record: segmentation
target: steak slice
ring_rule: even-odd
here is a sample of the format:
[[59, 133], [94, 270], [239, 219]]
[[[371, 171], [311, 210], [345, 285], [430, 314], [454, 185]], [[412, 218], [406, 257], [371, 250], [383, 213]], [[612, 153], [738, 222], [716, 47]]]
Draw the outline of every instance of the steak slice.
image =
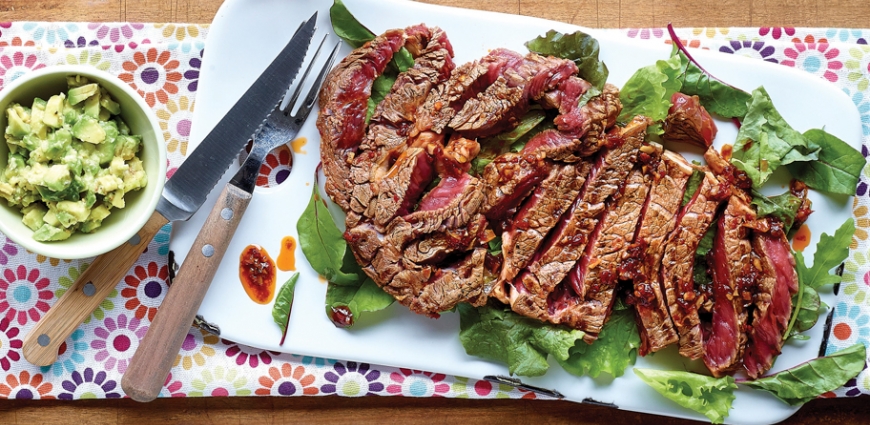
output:
[[432, 181], [435, 176], [432, 156], [422, 148], [411, 148], [404, 151], [387, 174], [379, 180], [379, 188], [374, 217], [375, 224], [384, 228], [396, 215], [404, 215], [409, 213], [420, 198], [426, 188]]
[[[348, 224], [355, 225], [362, 216], [370, 218], [380, 212], [376, 220], [380, 226], [384, 226], [394, 212], [403, 208], [401, 204], [406, 200], [404, 194], [420, 195], [411, 183], [417, 183], [426, 188], [432, 176], [426, 177], [428, 170], [424, 169], [420, 176], [404, 173], [398, 180], [392, 175], [392, 181], [383, 184], [391, 191], [390, 195], [398, 195], [393, 205], [385, 205], [379, 210], [375, 207], [379, 194], [379, 180], [393, 168], [397, 167], [392, 161], [402, 156], [407, 146], [417, 110], [427, 97], [433, 86], [447, 79], [455, 66], [452, 60], [452, 48], [443, 31], [438, 27], [428, 28], [422, 25], [417, 25], [406, 30], [407, 47], [415, 56], [414, 66], [399, 74], [390, 91], [377, 106], [371, 118], [365, 138], [360, 146], [360, 150], [353, 159], [350, 174], [352, 186], [349, 206], [353, 213], [348, 215]], [[440, 145], [443, 139], [439, 136], [432, 138], [414, 138], [420, 147], [428, 143]], [[412, 205], [415, 198], [406, 201]]]
[[511, 216], [520, 204], [549, 173], [552, 163], [535, 156], [512, 153], [505, 153], [486, 165], [482, 174], [484, 185], [485, 202], [482, 211], [491, 222], [498, 222]]
[[749, 229], [743, 225], [755, 220], [755, 213], [750, 204], [750, 197], [742, 190], [733, 190], [723, 214], [719, 219], [712, 249], [709, 254], [708, 262], [712, 279], [712, 318], [710, 328], [704, 334], [704, 363], [714, 376], [719, 377], [739, 368], [747, 340], [746, 330], [748, 316], [747, 308], [751, 301], [750, 287], [752, 283], [751, 245], [748, 238]]
[[572, 207], [560, 220], [558, 225], [548, 238], [528, 268], [548, 293], [565, 277], [582, 254], [590, 235], [595, 228], [604, 209], [606, 200], [618, 191], [636, 162], [638, 150], [643, 142], [650, 121], [645, 117], [638, 116], [624, 128], [618, 128], [611, 132], [610, 137], [619, 139], [621, 143], [614, 143], [613, 147], [602, 151]]
[[644, 207], [634, 245], [628, 249], [623, 265], [632, 265], [626, 276], [633, 279], [633, 292], [629, 298], [629, 302], [635, 305], [641, 338], [640, 355], [658, 351], [679, 340], [669, 313], [661, 288], [659, 271], [665, 240], [675, 227], [675, 219], [680, 207], [687, 182], [692, 173], [692, 168], [681, 155], [665, 150], [654, 170], [654, 179], [647, 203]]
[[775, 359], [780, 353], [785, 340], [785, 334], [792, 311], [792, 296], [798, 292], [798, 278], [795, 268], [795, 261], [791, 253], [788, 242], [781, 226], [777, 223], [772, 226], [770, 232], [753, 232], [752, 241], [753, 261], [758, 275], [751, 331], [743, 359], [743, 364], [750, 378], [757, 379], [772, 367]]
[[622, 194], [612, 202], [613, 206], [608, 209], [602, 219], [597, 233], [587, 246], [587, 253], [576, 265], [569, 276], [571, 286], [580, 299], [577, 305], [565, 310], [558, 322], [585, 331], [584, 341], [591, 343], [597, 339], [612, 310], [618, 278], [620, 261], [629, 245], [633, 243], [641, 213], [650, 189], [650, 177], [637, 167], [629, 176], [624, 186]]
[[619, 97], [619, 90], [614, 86], [608, 84], [601, 95], [594, 97], [582, 107], [577, 108], [576, 104], [582, 92], [571, 101], [571, 96], [564, 95], [560, 101], [562, 105], [574, 105], [570, 107], [560, 106], [560, 115], [555, 118], [557, 129], [545, 130], [532, 137], [523, 149], [522, 153], [531, 153], [555, 160], [573, 162], [582, 157], [588, 157], [599, 151], [606, 143], [605, 131], [614, 125], [622, 107]]
[[426, 314], [435, 316], [444, 311], [451, 309], [461, 302], [468, 302], [476, 306], [484, 305], [486, 298], [484, 291], [484, 260], [486, 252], [485, 248], [476, 248], [463, 258], [453, 264], [445, 266], [419, 266], [405, 260], [403, 270], [396, 274], [390, 283], [383, 286], [384, 291], [392, 295], [399, 302], [418, 314]]
[[677, 220], [677, 226], [667, 239], [661, 265], [661, 280], [673, 322], [679, 335], [680, 355], [692, 359], [700, 358], [704, 351], [701, 323], [697, 307], [703, 298], [695, 288], [693, 274], [695, 254], [700, 241], [713, 221], [720, 204], [730, 195], [731, 189], [730, 184], [720, 182], [712, 172], [705, 170], [703, 179], [690, 201], [683, 207]]
[[466, 137], [475, 138], [492, 136], [513, 129], [519, 122], [520, 117], [527, 112], [532, 100], [540, 99], [545, 93], [558, 87], [567, 79], [577, 73], [577, 66], [570, 60], [553, 57], [545, 57], [535, 53], [530, 53], [520, 60], [515, 52], [504, 49], [498, 49], [489, 55], [490, 57], [505, 58], [505, 66], [500, 74], [492, 84], [474, 98], [470, 98], [450, 121], [449, 127]]
[[320, 90], [319, 97], [320, 110], [317, 121], [317, 127], [321, 136], [321, 159], [326, 177], [326, 193], [344, 210], [348, 209], [349, 187], [347, 183], [349, 175], [349, 162], [362, 140], [365, 133], [365, 121], [368, 100], [371, 95], [371, 87], [374, 80], [384, 69], [392, 57], [404, 44], [404, 32], [400, 30], [390, 30], [353, 52], [339, 63], [327, 76]]
[[517, 313], [558, 323], [553, 306], [547, 304], [551, 294], [570, 271], [583, 252], [590, 236], [595, 229], [608, 199], [617, 192], [629, 174], [637, 158], [638, 147], [642, 144], [649, 121], [646, 117], [637, 117], [624, 128], [615, 128], [610, 136], [622, 140], [600, 154], [592, 168], [583, 186], [569, 211], [563, 214], [555, 228], [547, 237], [526, 268], [512, 283], [513, 289], [510, 295], [511, 306]]
[[592, 166], [589, 162], [584, 161], [573, 164], [556, 165], [552, 168], [549, 175], [537, 187], [531, 196], [527, 198], [502, 234], [503, 265], [500, 276], [500, 282], [510, 282], [530, 261], [548, 233], [555, 227], [559, 219], [570, 207], [578, 195]]

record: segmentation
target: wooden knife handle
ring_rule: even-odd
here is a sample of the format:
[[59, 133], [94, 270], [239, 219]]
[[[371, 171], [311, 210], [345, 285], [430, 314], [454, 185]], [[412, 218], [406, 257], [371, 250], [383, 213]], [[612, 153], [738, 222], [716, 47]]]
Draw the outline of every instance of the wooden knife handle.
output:
[[135, 401], [146, 402], [155, 399], [159, 394], [177, 355], [236, 229], [253, 195], [228, 183], [224, 189], [192, 246], [151, 324], [122, 378], [121, 385], [125, 393]]
[[129, 241], [109, 252], [98, 256], [63, 295], [39, 321], [24, 339], [22, 351], [26, 360], [34, 365], [45, 366], [53, 364], [57, 359], [59, 347], [105, 299], [117, 285], [136, 261], [162, 226], [168, 223], [167, 219], [155, 211], [141, 230]]

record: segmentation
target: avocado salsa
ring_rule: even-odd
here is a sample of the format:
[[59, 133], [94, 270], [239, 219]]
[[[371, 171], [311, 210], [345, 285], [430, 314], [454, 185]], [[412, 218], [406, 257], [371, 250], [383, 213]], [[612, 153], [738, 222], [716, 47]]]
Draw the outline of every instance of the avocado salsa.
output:
[[103, 87], [81, 76], [71, 76], [67, 79], [68, 91], [51, 96], [47, 101], [36, 97], [30, 107], [14, 102], [6, 110], [7, 124], [4, 134], [9, 150], [6, 168], [0, 175], [0, 197], [5, 198], [9, 205], [21, 209], [23, 223], [34, 231], [33, 238], [38, 241], [57, 241], [67, 239], [76, 231], [89, 233], [100, 227], [113, 208], [124, 208], [126, 194], [146, 186], [147, 178], [141, 159], [137, 156], [142, 140], [141, 136], [130, 134], [130, 129], [120, 116], [120, 107]]

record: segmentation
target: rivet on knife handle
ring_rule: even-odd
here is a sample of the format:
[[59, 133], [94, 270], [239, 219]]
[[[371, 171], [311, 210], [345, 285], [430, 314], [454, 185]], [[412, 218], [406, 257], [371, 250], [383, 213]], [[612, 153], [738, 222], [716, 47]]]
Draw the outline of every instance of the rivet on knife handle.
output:
[[24, 339], [22, 351], [26, 360], [34, 365], [45, 366], [53, 364], [57, 359], [59, 347], [79, 326], [107, 297], [133, 265], [162, 226], [168, 223], [167, 219], [155, 212], [144, 226], [130, 241], [107, 253], [97, 257], [64, 294], [40, 320]]
[[148, 330], [123, 376], [121, 384], [125, 393], [134, 400], [145, 402], [155, 399], [158, 395], [186, 336], [237, 227], [253, 195], [232, 185], [227, 185], [205, 222]]

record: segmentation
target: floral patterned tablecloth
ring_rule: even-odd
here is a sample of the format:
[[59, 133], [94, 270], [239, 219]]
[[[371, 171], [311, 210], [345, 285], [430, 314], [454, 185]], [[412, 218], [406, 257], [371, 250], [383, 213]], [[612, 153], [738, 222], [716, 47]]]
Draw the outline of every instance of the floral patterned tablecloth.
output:
[[[170, 226], [164, 227], [110, 297], [61, 346], [58, 361], [47, 368], [30, 365], [21, 355], [22, 339], [87, 266], [91, 260], [56, 260], [31, 253], [0, 235], [0, 397], [23, 399], [123, 398], [119, 381], [167, 290]], [[168, 145], [169, 177], [186, 156], [202, 57], [207, 45], [208, 26], [179, 24], [0, 22], [0, 87], [29, 71], [57, 64], [88, 64], [117, 75], [140, 93], [157, 114]], [[396, 395], [418, 397], [490, 398], [534, 398], [542, 396], [505, 385], [421, 371], [391, 368], [354, 362], [298, 356], [255, 349], [191, 328], [163, 390], [162, 397], [305, 395]], [[676, 30], [687, 45], [751, 57], [804, 70], [836, 85], [852, 99], [862, 118], [865, 157], [870, 139], [870, 30], [778, 28], [687, 28]], [[828, 353], [870, 340], [870, 256], [867, 249], [870, 226], [870, 169], [865, 169], [853, 207], [857, 228], [835, 308]], [[288, 157], [279, 151], [270, 157], [258, 184], [281, 182]], [[870, 392], [870, 372], [865, 371], [844, 387], [825, 396], [855, 396]], [[668, 40], [665, 29], [611, 30], [632, 38]]]

